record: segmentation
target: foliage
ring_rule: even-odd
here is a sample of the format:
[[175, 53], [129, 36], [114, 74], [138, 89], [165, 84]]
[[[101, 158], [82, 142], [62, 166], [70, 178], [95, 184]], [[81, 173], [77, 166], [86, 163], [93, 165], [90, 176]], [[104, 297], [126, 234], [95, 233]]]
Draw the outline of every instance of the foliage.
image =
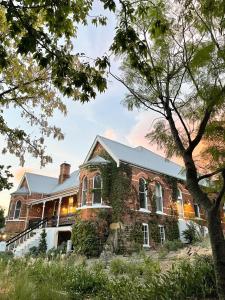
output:
[[[50, 124], [49, 119], [57, 109], [66, 114], [66, 107], [61, 96], [85, 102], [95, 97], [97, 92], [103, 92], [106, 88], [106, 80], [103, 73], [104, 60], [98, 59], [90, 59], [83, 53], [76, 53], [73, 41], [77, 34], [79, 24], [85, 26], [90, 22], [95, 25], [106, 25], [107, 21], [106, 17], [101, 15], [90, 16], [94, 0], [68, 1], [30, 1], [24, 0], [19, 2], [13, 1], [0, 1], [0, 125], [0, 134], [4, 137], [6, 142], [2, 151], [4, 153], [8, 152], [17, 156], [23, 166], [25, 159], [25, 154], [29, 153], [40, 160], [42, 166], [52, 161], [51, 156], [46, 153], [45, 138], [51, 136], [59, 140], [64, 138], [60, 128]], [[8, 108], [13, 109], [15, 114], [24, 118], [31, 127], [35, 126], [39, 131], [39, 137], [34, 136], [21, 122], [14, 128], [6, 122], [4, 115]], [[115, 3], [110, 0], [101, 0], [100, 4], [106, 9], [115, 11]]]
[[4, 209], [0, 208], [0, 228], [3, 228], [5, 225], [5, 220], [4, 211], [5, 213]]
[[97, 169], [100, 171], [103, 183], [102, 196], [105, 202], [112, 206], [112, 222], [118, 222], [122, 220], [122, 217], [127, 210], [126, 202], [131, 193], [131, 180], [132, 172], [131, 168], [128, 164], [122, 163], [118, 167], [116, 163], [108, 154], [104, 152], [105, 153], [98, 154], [103, 157], [111, 163], [105, 164], [107, 165], [90, 166], [90, 168], [95, 170]]
[[164, 248], [170, 252], [171, 251], [176, 251], [183, 247], [184, 246], [182, 242], [178, 239], [179, 240], [169, 240], [165, 241], [164, 245], [163, 246]]
[[201, 240], [201, 236], [199, 231], [198, 230], [197, 226], [194, 222], [191, 222], [187, 223], [187, 229], [185, 229], [182, 233], [182, 234], [184, 238], [188, 244], [193, 244], [193, 243]]
[[132, 250], [135, 251], [140, 251], [142, 249], [143, 245], [143, 238], [142, 223], [136, 222], [137, 223], [133, 224], [130, 232], [130, 240], [132, 243]]
[[[175, 263], [172, 268], [166, 271], [161, 271], [158, 262], [153, 261], [150, 257], [145, 257], [140, 260], [127, 261], [123, 259], [116, 259], [111, 262], [110, 269], [110, 273], [100, 264], [87, 266], [76, 261], [76, 257], [73, 257], [73, 264], [70, 259], [45, 262], [47, 261], [43, 258], [33, 259], [21, 259], [4, 261], [0, 260], [0, 282], [1, 292], [6, 291], [1, 295], [1, 299], [12, 300], [21, 299], [44, 299], [48, 300], [53, 299], [89, 299], [104, 300], [108, 299], [129, 300], [133, 300], [137, 299], [137, 294], [139, 300], [190, 299], [204, 299], [209, 298], [216, 299], [215, 278], [212, 261], [210, 257], [196, 257], [192, 262], [184, 260]], [[4, 285], [8, 283], [6, 290]]]
[[36, 257], [39, 255], [39, 248], [35, 246], [34, 246], [30, 248], [27, 256]]
[[103, 250], [103, 246], [108, 236], [108, 227], [106, 222], [101, 220], [97, 221], [85, 220], [77, 220], [75, 224], [73, 225], [72, 234], [72, 240], [74, 248], [74, 252], [78, 254], [84, 255], [88, 257], [98, 257], [102, 251]]
[[178, 221], [177, 217], [167, 217], [165, 221], [165, 231], [166, 239], [170, 241], [177, 240], [180, 238], [179, 228], [178, 225]]
[[47, 243], [46, 239], [47, 235], [45, 229], [43, 229], [40, 235], [40, 239], [38, 249], [38, 253], [41, 254], [45, 254], [47, 250]]
[[8, 189], [12, 188], [13, 184], [9, 182], [9, 179], [13, 176], [10, 171], [11, 166], [7, 166], [5, 169], [3, 165], [0, 165], [0, 191], [2, 191], [4, 189]]
[[173, 201], [177, 201], [178, 193], [178, 182], [177, 178], [171, 177], [173, 176], [164, 175], [164, 176], [166, 180], [166, 181], [172, 190], [172, 199]]

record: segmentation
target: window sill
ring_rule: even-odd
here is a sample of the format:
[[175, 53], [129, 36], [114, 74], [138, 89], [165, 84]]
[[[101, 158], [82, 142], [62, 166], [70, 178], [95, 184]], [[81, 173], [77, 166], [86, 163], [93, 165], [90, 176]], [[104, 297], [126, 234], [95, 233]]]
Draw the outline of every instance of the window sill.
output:
[[111, 208], [111, 206], [104, 205], [98, 204], [100, 205], [85, 206], [87, 205], [79, 207], [78, 206], [77, 210], [87, 209], [92, 208], [92, 209], [99, 208]]
[[161, 211], [156, 211], [156, 214], [163, 215], [167, 215], [167, 214]]
[[152, 212], [150, 210], [142, 208], [141, 208], [138, 210], [137, 211], [150, 214]]
[[143, 244], [143, 248], [149, 249], [150, 247], [150, 245], [148, 244]]

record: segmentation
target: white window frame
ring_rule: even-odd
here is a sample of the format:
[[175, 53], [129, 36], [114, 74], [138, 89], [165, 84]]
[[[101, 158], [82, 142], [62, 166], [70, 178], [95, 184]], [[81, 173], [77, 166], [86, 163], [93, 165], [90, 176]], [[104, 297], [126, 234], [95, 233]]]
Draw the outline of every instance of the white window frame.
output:
[[[149, 244], [149, 224], [146, 223], [142, 223], [143, 228], [143, 247], [150, 247]], [[146, 238], [147, 236], [147, 243], [144, 243], [145, 241], [145, 234], [147, 234]], [[146, 229], [148, 230], [145, 230]]]
[[178, 193], [177, 202], [178, 202], [180, 203], [181, 211], [182, 212], [178, 211], [178, 215], [180, 219], [183, 219], [184, 217], [184, 210], [183, 199], [182, 192], [178, 187]]
[[[93, 178], [92, 181], [93, 185], [92, 183], [93, 190], [92, 188], [92, 206], [101, 206], [102, 204], [102, 189], [103, 185], [102, 182], [102, 178], [100, 174], [96, 174]], [[98, 188], [94, 188], [94, 183], [95, 177], [99, 176], [101, 177], [101, 189], [100, 187], [101, 191], [101, 202], [99, 203], [94, 203], [94, 190]]]
[[147, 197], [148, 197], [147, 189], [144, 190], [144, 192], [141, 192], [140, 189], [140, 180], [143, 180], [144, 182], [144, 187], [146, 187], [146, 181], [143, 177], [139, 178], [138, 182], [139, 186], [138, 192], [139, 191], [138, 197], [139, 195], [139, 203], [141, 203], [140, 200], [140, 194], [144, 194], [144, 197], [145, 207], [141, 207], [140, 205], [140, 210], [142, 210], [147, 211], [148, 209]]
[[[86, 175], [84, 178], [83, 176], [82, 185], [82, 193], [81, 202], [81, 206], [86, 206], [87, 205], [87, 199], [88, 185], [88, 180]], [[86, 202], [84, 205], [83, 202], [84, 204], [83, 198], [84, 200], [84, 191], [86, 194]], [[86, 180], [86, 189], [84, 189], [84, 180]]]
[[[200, 208], [198, 204], [196, 203], [194, 203], [193, 206], [194, 208], [195, 218], [200, 218]], [[198, 214], [197, 217], [195, 211], [195, 206], [197, 206], [197, 210]]]
[[166, 239], [165, 232], [165, 226], [163, 225], [158, 225], [159, 227], [160, 241], [161, 245], [163, 245]]
[[[20, 217], [21, 212], [22, 202], [21, 200], [17, 200], [15, 205], [13, 219], [18, 220]], [[19, 213], [19, 215], [16, 219], [15, 216], [17, 208], [17, 203], [20, 202], [21, 203]]]
[[159, 187], [160, 197], [161, 201], [162, 211], [158, 210], [157, 207], [157, 199], [156, 202], [156, 213], [163, 214], [164, 210], [164, 204], [163, 206], [164, 202], [162, 189], [162, 185], [158, 182], [156, 182], [155, 187], [155, 197], [156, 197], [158, 198], [156, 194], [156, 189], [158, 185]]

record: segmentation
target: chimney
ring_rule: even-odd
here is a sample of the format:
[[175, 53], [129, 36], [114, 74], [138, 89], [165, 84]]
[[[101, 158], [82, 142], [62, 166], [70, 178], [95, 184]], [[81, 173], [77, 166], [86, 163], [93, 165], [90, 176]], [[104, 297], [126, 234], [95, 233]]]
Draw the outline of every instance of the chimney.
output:
[[61, 184], [68, 178], [70, 177], [70, 169], [71, 165], [65, 162], [61, 164], [60, 167], [60, 173], [58, 183]]

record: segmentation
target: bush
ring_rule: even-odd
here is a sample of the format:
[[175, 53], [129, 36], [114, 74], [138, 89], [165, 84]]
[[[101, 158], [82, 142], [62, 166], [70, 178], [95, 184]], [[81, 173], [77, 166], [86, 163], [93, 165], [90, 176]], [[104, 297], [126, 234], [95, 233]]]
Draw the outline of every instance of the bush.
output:
[[179, 240], [174, 240], [172, 241], [165, 241], [164, 245], [162, 246], [168, 251], [176, 251], [180, 249], [181, 248], [183, 248], [183, 243]]
[[187, 229], [182, 232], [182, 234], [184, 238], [188, 244], [191, 244], [197, 241], [200, 241], [201, 240], [201, 236], [197, 228], [197, 225], [193, 222], [189, 222], [191, 223], [187, 223]]
[[72, 234], [72, 240], [74, 248], [74, 252], [89, 257], [98, 257], [101, 253], [103, 249], [103, 246], [108, 236], [108, 227], [106, 221], [100, 220], [102, 221], [87, 221], [79, 220], [73, 225]]
[[40, 235], [40, 238], [38, 250], [39, 254], [45, 254], [47, 250], [47, 243], [46, 239], [47, 235], [45, 229], [43, 229]]

